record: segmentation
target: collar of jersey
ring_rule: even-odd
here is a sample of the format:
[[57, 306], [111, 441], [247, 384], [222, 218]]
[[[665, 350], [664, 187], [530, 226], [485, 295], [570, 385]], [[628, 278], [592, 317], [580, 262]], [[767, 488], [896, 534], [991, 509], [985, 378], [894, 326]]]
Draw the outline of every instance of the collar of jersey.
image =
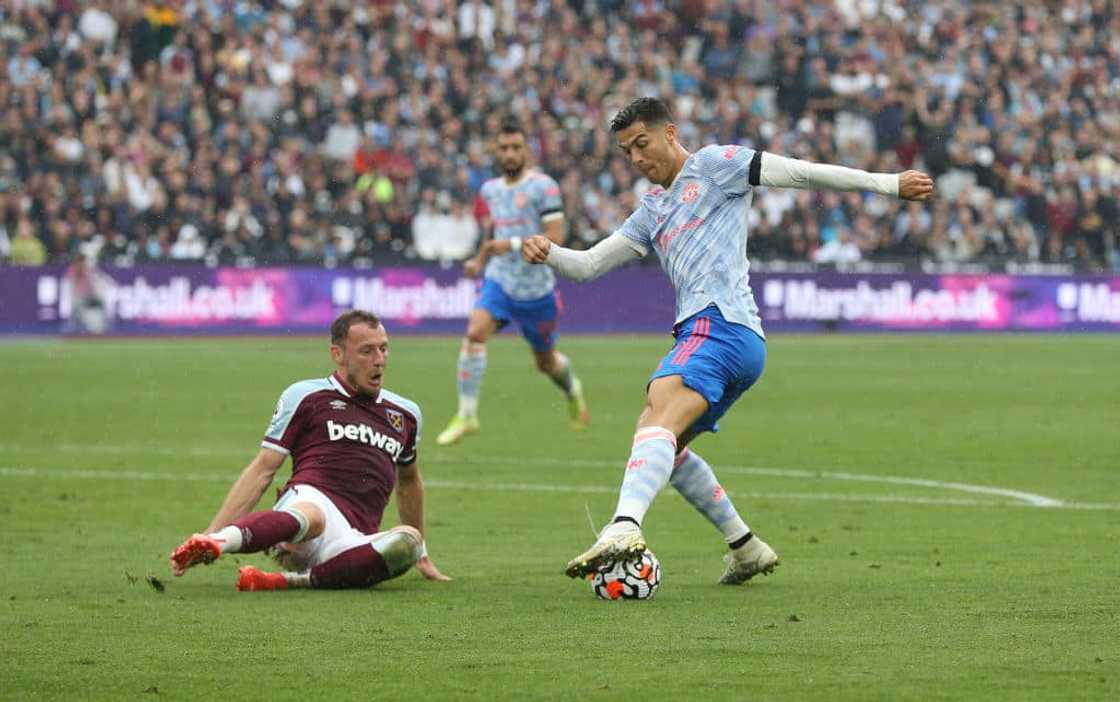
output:
[[499, 182], [506, 188], [513, 188], [525, 182], [532, 173], [532, 169], [526, 167], [522, 173], [521, 177], [513, 183], [507, 183], [505, 177], [500, 175], [498, 178]]
[[[370, 401], [359, 396], [351, 390], [335, 371], [328, 379], [332, 386], [339, 392], [346, 397], [360, 401]], [[382, 394], [380, 391], [377, 397], [373, 401], [379, 404], [382, 402]]]

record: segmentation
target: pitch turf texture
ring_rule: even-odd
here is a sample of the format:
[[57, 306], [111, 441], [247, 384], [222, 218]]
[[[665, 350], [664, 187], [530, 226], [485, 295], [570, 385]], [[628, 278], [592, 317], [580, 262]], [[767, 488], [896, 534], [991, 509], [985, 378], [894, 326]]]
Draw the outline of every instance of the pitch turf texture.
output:
[[3, 400], [0, 421], [0, 699], [595, 699], [968, 700], [1116, 699], [1120, 684], [1118, 607], [1120, 512], [1120, 338], [1106, 336], [774, 337], [764, 378], [724, 419], [722, 433], [696, 441], [747, 519], [783, 556], [777, 574], [738, 588], [717, 585], [723, 550], [718, 534], [669, 488], [648, 516], [646, 534], [665, 569], [661, 590], [651, 602], [611, 603], [594, 600], [587, 583], [562, 576], [563, 563], [591, 542], [585, 504], [599, 522], [611, 512], [648, 371], [667, 348], [668, 338], [563, 338], [587, 389], [595, 423], [583, 434], [569, 432], [558, 392], [533, 370], [522, 342], [505, 334], [491, 345], [480, 433], [453, 449], [433, 445], [453, 408], [456, 339], [394, 339], [388, 385], [424, 407], [430, 552], [454, 583], [428, 583], [414, 573], [370, 591], [239, 593], [233, 587], [238, 563], [268, 564], [260, 555], [231, 558], [173, 580], [166, 556], [183, 537], [205, 525], [238, 472], [253, 454], [280, 390], [296, 379], [326, 375], [329, 360], [322, 340], [16, 341], [0, 345]]

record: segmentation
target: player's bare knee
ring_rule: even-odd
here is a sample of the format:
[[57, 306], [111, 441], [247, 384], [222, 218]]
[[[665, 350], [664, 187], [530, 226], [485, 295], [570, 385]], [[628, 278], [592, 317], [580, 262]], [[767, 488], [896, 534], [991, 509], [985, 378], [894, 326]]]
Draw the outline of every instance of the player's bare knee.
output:
[[[490, 332], [486, 325], [480, 325], [470, 324], [468, 328], [466, 336], [464, 339], [463, 350], [468, 353], [476, 353], [484, 349], [485, 344], [490, 336]], [[479, 349], [480, 345], [483, 349]]]
[[703, 396], [686, 385], [680, 376], [668, 376], [652, 381], [647, 391], [646, 405], [638, 421], [638, 426], [662, 426], [671, 430], [679, 436], [683, 435], [708, 409], [708, 402]]
[[322, 534], [325, 528], [325, 516], [320, 508], [311, 502], [298, 502], [282, 510], [290, 514], [300, 522], [300, 532], [290, 541], [297, 543], [316, 538]]
[[553, 372], [556, 367], [556, 359], [554, 354], [550, 352], [546, 354], [534, 354], [534, 358], [536, 367], [541, 373], [550, 374]]
[[647, 396], [645, 405], [640, 413], [636, 423], [636, 430], [651, 424], [650, 418], [653, 411], [652, 405], [650, 404], [648, 396]]
[[414, 527], [407, 525], [399, 525], [389, 530], [392, 532], [401, 532], [409, 535], [418, 544], [422, 544], [423, 538], [419, 530]]
[[375, 539], [372, 543], [373, 547], [382, 557], [391, 577], [399, 576], [412, 567], [421, 557], [423, 541], [420, 532], [412, 527], [403, 525], [394, 528]]

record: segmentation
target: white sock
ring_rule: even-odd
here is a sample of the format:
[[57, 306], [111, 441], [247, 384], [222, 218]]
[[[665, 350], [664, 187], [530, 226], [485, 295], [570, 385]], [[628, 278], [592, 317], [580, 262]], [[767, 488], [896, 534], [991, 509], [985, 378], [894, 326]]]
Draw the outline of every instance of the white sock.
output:
[[676, 459], [670, 482], [686, 500], [723, 534], [725, 540], [729, 545], [750, 533], [750, 529], [737, 512], [730, 498], [719, 484], [709, 464], [697, 454], [686, 448]]
[[663, 427], [650, 426], [640, 428], [635, 435], [631, 454], [626, 469], [614, 517], [626, 516], [634, 520], [640, 525], [652, 502], [658, 493], [668, 482], [673, 466], [676, 449], [676, 437], [671, 431]]
[[561, 353], [556, 352], [557, 363], [553, 370], [549, 375], [550, 378], [559, 389], [570, 399], [577, 381], [568, 358]]
[[466, 349], [461, 350], [458, 361], [457, 378], [457, 383], [459, 398], [459, 405], [458, 416], [465, 418], [477, 416], [481, 387], [487, 364], [486, 348], [484, 344], [469, 344]]
[[289, 588], [311, 588], [310, 571], [306, 571], [304, 572], [284, 572], [283, 574], [288, 584]]
[[230, 525], [208, 535], [218, 543], [221, 549], [222, 553], [235, 553], [240, 551], [243, 541], [242, 533], [239, 527]]

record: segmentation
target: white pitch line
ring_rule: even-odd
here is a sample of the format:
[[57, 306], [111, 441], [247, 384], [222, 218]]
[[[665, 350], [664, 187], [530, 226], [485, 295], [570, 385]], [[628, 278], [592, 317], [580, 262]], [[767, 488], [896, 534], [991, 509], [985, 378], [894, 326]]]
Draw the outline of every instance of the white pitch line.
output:
[[[718, 474], [727, 473], [809, 479], [825, 479], [905, 485], [950, 490], [1011, 498], [1035, 507], [1060, 507], [1064, 503], [1060, 499], [1007, 488], [895, 476], [884, 476], [844, 472], [773, 468], [718, 464], [715, 469]], [[457, 460], [463, 463], [478, 463], [524, 465], [549, 465], [606, 468], [620, 466], [620, 462], [612, 461], [577, 459], [522, 459], [507, 457], [468, 456]]]
[[[0, 477], [18, 477], [176, 482], [208, 482], [231, 483], [237, 476], [230, 474], [169, 472], [165, 473], [125, 470], [97, 469], [48, 469], [19, 466], [0, 466]], [[978, 507], [1039, 507], [1030, 503], [954, 498], [923, 497], [919, 496], [828, 493], [729, 491], [732, 496], [754, 499], [783, 499], [816, 501]], [[425, 484], [430, 487], [454, 490], [472, 490], [490, 492], [528, 492], [594, 494], [615, 494], [618, 488], [609, 486], [524, 483], [503, 483], [426, 479]], [[1096, 511], [1120, 511], [1120, 503], [1083, 503], [1063, 502], [1050, 508]]]
[[[811, 493], [727, 491], [730, 496], [757, 499], [783, 499], [829, 501], [872, 502], [939, 505], [948, 506], [1019, 506], [1018, 504], [992, 501], [980, 501], [967, 498], [955, 498], [917, 497], [893, 495]], [[475, 483], [464, 481], [431, 480], [425, 479], [425, 485], [449, 489], [526, 492], [554, 492], [577, 493], [617, 494], [619, 488], [606, 486], [583, 486], [519, 483]]]
[[[946, 490], [1008, 498], [1036, 507], [1061, 507], [1064, 500], [1043, 495], [1008, 488], [929, 479], [820, 470], [791, 469], [719, 464], [716, 472], [720, 474], [728, 473], [804, 479], [822, 479], [902, 485]], [[60, 443], [49, 445], [48, 451], [67, 453], [125, 455], [154, 455], [240, 458], [247, 461], [256, 449], [245, 450], [203, 447], [180, 448], [165, 446]], [[569, 468], [612, 468], [621, 465], [617, 461], [571, 458], [519, 458], [508, 456], [456, 456], [439, 451], [424, 455], [423, 462], [450, 464], [529, 465]], [[15, 444], [0, 444], [0, 450], [42, 452], [44, 447]]]

